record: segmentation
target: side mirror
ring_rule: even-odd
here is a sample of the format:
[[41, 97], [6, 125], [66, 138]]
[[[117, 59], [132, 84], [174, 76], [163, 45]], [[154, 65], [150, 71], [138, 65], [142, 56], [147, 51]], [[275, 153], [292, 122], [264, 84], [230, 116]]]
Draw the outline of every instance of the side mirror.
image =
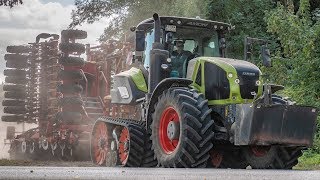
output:
[[272, 62], [270, 56], [270, 51], [266, 45], [262, 45], [261, 48], [261, 54], [263, 66], [268, 67], [272, 67]]
[[136, 36], [135, 49], [137, 51], [144, 51], [145, 49], [145, 32], [141, 30], [137, 30], [136, 32]]

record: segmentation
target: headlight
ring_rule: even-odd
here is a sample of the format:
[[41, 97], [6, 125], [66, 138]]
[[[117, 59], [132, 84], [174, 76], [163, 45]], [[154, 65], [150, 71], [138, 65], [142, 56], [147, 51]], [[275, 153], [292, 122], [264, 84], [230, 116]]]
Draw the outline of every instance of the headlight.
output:
[[232, 73], [228, 73], [228, 77], [231, 78], [233, 77], [233, 74]]
[[257, 80], [256, 83], [257, 86], [260, 86], [261, 85], [261, 81], [259, 80]]

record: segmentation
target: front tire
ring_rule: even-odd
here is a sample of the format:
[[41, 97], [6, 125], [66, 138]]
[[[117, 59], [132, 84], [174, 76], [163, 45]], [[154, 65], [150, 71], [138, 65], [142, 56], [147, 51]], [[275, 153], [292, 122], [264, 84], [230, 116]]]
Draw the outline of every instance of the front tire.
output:
[[161, 95], [155, 107], [155, 111], [152, 117], [153, 121], [151, 125], [152, 132], [151, 139], [154, 152], [160, 164], [165, 167], [205, 167], [210, 156], [209, 152], [213, 145], [210, 140], [213, 138], [213, 133], [212, 129], [214, 122], [210, 117], [211, 109], [208, 108], [207, 102], [202, 94], [198, 94], [196, 91], [185, 88], [170, 88]]

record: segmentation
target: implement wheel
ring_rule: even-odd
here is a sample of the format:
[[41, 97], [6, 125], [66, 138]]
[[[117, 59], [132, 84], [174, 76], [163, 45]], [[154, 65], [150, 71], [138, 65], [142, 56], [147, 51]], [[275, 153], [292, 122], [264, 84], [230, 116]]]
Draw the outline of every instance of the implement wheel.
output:
[[25, 92], [26, 88], [26, 86], [22, 85], [11, 84], [9, 85], [10, 84], [7, 84], [3, 85], [3, 90], [6, 91], [14, 91]]
[[30, 50], [32, 50], [30, 46], [24, 46], [20, 45], [22, 46], [7, 46], [6, 50], [7, 50], [8, 53], [28, 53], [32, 51]]
[[64, 30], [61, 32], [61, 36], [64, 38], [77, 39], [83, 39], [87, 38], [87, 32], [82, 30], [78, 30], [68, 29], [69, 30]]
[[24, 77], [28, 74], [27, 73], [25, 70], [13, 69], [5, 69], [4, 71], [4, 75], [7, 76], [18, 76], [22, 77], [20, 76]]
[[23, 99], [23, 100], [25, 99], [27, 95], [26, 92], [20, 91], [21, 92], [17, 91], [8, 91], [4, 93], [4, 97], [6, 98], [17, 99]]
[[83, 58], [77, 57], [60, 57], [59, 61], [59, 65], [60, 64], [64, 66], [81, 66], [81, 67], [85, 65], [85, 60]]
[[80, 54], [85, 53], [85, 45], [78, 43], [60, 43], [59, 45], [59, 49], [64, 53], [78, 53]]
[[14, 54], [5, 54], [4, 59], [7, 61], [27, 61], [29, 57], [28, 55]]
[[8, 76], [10, 77], [5, 77], [5, 82], [8, 83], [21, 84], [21, 85], [29, 83], [28, 82], [28, 81], [26, 77], [20, 76]]
[[213, 145], [210, 140], [213, 138], [213, 132], [212, 128], [214, 123], [210, 116], [211, 111], [208, 107], [207, 102], [202, 94], [199, 94], [193, 90], [186, 88], [170, 88], [161, 95], [155, 107], [155, 111], [152, 117], [153, 121], [151, 126], [152, 132], [151, 138], [155, 154], [160, 164], [165, 167], [183, 167], [187, 168], [192, 167], [206, 167], [209, 156], [210, 158], [209, 152]]

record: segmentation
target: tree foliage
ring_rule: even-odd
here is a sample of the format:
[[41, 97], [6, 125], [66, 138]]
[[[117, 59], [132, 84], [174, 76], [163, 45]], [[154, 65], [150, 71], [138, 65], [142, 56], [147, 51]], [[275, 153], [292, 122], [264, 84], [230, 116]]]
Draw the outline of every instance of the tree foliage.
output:
[[[298, 11], [295, 11], [293, 6], [285, 7], [280, 5], [269, 13], [266, 17], [269, 32], [274, 33], [279, 39], [282, 45], [284, 54], [288, 63], [290, 63], [290, 69], [286, 71], [287, 75], [287, 81], [286, 85], [288, 86], [286, 93], [300, 104], [311, 105], [320, 108], [320, 52], [320, 21], [314, 18], [320, 15], [313, 12], [317, 10], [311, 11], [310, 1], [306, 0], [301, 0]], [[320, 143], [317, 139], [315, 148], [319, 154], [320, 151]], [[320, 134], [318, 130], [316, 139], [320, 138]]]
[[120, 38], [123, 34], [127, 32], [131, 26], [135, 26], [144, 19], [151, 18], [154, 13], [157, 13], [163, 16], [168, 15], [182, 16], [189, 17], [204, 16], [204, 6], [202, 6], [205, 0], [164, 0], [160, 1], [156, 0], [141, 0], [137, 1], [123, 0], [97, 0], [93, 1], [85, 0], [76, 0], [75, 4], [77, 8], [72, 13], [72, 22], [69, 27], [74, 27], [81, 24], [85, 22], [92, 23], [104, 17], [108, 18], [109, 21], [103, 34], [100, 39], [103, 40], [112, 39], [116, 39]]
[[0, 0], [0, 6], [9, 6], [11, 8], [17, 5], [22, 4], [23, 4], [23, 1], [21, 0]]

